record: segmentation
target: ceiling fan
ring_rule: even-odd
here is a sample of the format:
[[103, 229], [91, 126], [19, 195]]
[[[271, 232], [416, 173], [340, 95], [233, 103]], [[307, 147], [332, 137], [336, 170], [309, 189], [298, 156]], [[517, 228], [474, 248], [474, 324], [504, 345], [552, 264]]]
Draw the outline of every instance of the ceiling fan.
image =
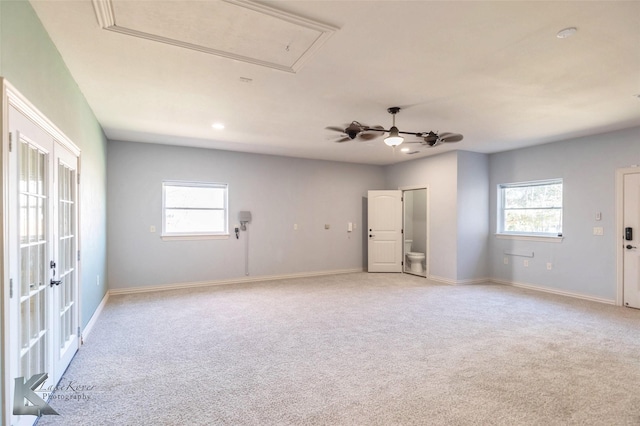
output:
[[434, 147], [442, 143], [452, 143], [462, 141], [463, 135], [456, 133], [446, 132], [440, 133], [432, 131], [426, 132], [412, 132], [400, 131], [395, 124], [395, 115], [402, 109], [399, 107], [391, 107], [386, 110], [393, 116], [392, 127], [388, 130], [380, 126], [369, 127], [358, 122], [354, 121], [347, 127], [343, 129], [338, 127], [328, 127], [325, 129], [341, 132], [344, 136], [335, 142], [344, 142], [355, 139], [357, 137], [363, 140], [370, 140], [380, 136], [384, 133], [389, 133], [389, 136], [384, 139], [384, 143], [394, 148], [404, 142], [404, 138], [399, 135], [410, 135], [418, 137], [422, 139], [417, 141], [410, 141], [406, 143], [419, 143], [424, 146]]

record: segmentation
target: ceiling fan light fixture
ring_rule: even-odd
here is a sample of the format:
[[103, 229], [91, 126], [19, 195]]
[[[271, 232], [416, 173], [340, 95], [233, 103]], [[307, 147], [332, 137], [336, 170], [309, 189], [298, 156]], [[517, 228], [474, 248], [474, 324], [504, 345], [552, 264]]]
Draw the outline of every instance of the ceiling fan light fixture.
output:
[[557, 33], [556, 37], [560, 39], [565, 39], [570, 37], [576, 33], [578, 28], [574, 27], [569, 27], [561, 30]]
[[395, 147], [403, 143], [404, 139], [404, 138], [399, 135], [398, 127], [392, 126], [389, 132], [389, 136], [388, 137], [384, 139], [385, 144], [392, 147]]

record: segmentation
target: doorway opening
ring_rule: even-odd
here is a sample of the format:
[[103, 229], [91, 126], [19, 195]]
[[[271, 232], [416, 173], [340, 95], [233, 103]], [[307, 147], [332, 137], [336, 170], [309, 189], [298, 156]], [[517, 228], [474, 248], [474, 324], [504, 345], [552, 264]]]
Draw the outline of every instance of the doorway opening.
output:
[[428, 276], [428, 255], [427, 251], [428, 247], [427, 204], [427, 187], [421, 187], [419, 188], [403, 189], [403, 235], [404, 239], [403, 260], [404, 265], [403, 272], [424, 277]]

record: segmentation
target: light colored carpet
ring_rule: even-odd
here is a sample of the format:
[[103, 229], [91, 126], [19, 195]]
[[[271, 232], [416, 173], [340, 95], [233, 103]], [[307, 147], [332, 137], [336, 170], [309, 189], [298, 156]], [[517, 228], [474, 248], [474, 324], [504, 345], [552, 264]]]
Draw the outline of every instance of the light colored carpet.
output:
[[112, 297], [87, 341], [64, 376], [60, 385], [95, 387], [84, 391], [62, 389], [50, 403], [62, 416], [42, 416], [39, 425], [409, 425], [640, 425], [640, 311], [497, 285], [446, 286], [408, 275], [362, 273]]

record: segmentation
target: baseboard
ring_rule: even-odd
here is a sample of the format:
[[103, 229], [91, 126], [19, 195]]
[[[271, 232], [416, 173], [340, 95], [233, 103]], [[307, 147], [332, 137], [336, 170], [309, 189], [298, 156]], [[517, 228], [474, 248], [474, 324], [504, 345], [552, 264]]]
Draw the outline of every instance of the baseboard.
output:
[[548, 293], [565, 296], [612, 305], [616, 305], [616, 300], [607, 299], [589, 295], [556, 289], [535, 285], [491, 278], [490, 282], [497, 284], [507, 285], [522, 288]]
[[238, 278], [226, 280], [216, 280], [196, 282], [175, 283], [171, 284], [139, 287], [133, 287], [118, 289], [112, 289], [107, 292], [111, 295], [129, 294], [173, 290], [204, 287], [257, 282], [313, 277], [353, 273], [364, 272], [361, 268], [310, 272], [291, 274], [263, 276], [254, 276]]
[[81, 338], [82, 342], [87, 339], [88, 336], [91, 332], [98, 319], [104, 308], [109, 298], [109, 292], [107, 291], [105, 295], [90, 319], [86, 326], [82, 331]]
[[427, 278], [432, 281], [446, 284], [451, 285], [460, 285], [481, 284], [485, 284], [491, 281], [490, 278], [464, 279], [466, 280], [454, 280], [447, 278], [431, 275], [430, 274]]

